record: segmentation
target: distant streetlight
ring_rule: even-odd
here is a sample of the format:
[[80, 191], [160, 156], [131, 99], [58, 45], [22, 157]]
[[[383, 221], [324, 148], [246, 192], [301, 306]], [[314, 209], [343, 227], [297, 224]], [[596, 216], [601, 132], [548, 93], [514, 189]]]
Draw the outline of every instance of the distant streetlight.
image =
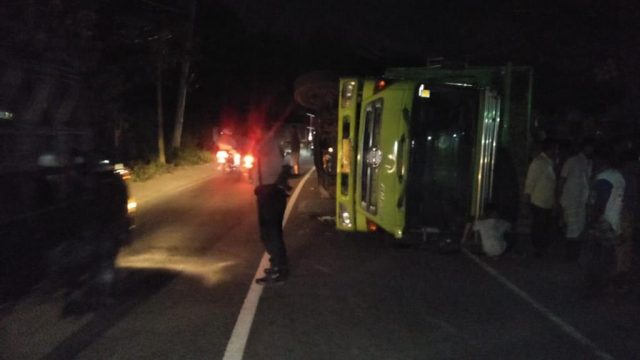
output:
[[315, 115], [310, 113], [306, 113], [306, 114], [309, 118], [309, 125], [307, 128], [308, 132], [307, 136], [307, 140], [311, 142], [312, 140], [313, 142], [313, 131], [314, 133], [313, 121], [315, 117]]
[[12, 112], [8, 111], [0, 111], [0, 119], [7, 120], [11, 120], [14, 118], [14, 114]]

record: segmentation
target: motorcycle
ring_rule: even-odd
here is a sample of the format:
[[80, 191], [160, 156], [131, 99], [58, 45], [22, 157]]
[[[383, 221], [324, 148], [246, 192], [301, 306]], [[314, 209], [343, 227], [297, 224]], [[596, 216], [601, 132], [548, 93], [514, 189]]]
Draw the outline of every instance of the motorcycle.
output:
[[328, 174], [332, 176], [336, 174], [336, 170], [335, 155], [333, 147], [329, 147], [329, 148], [323, 151], [322, 160], [323, 166], [323, 170], [324, 170], [326, 174]]
[[235, 149], [224, 150], [222, 149], [217, 151], [216, 155], [217, 167], [218, 171], [228, 174], [240, 174], [252, 182], [252, 177], [251, 173], [254, 165], [254, 157], [250, 154], [244, 154], [244, 156]]

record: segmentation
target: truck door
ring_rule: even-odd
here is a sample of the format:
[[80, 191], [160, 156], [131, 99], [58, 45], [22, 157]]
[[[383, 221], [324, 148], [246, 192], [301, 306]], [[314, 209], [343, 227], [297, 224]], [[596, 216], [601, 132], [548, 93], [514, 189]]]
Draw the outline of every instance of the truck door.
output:
[[358, 228], [372, 224], [379, 226], [396, 237], [401, 238], [405, 219], [404, 193], [407, 167], [410, 112], [413, 100], [413, 91], [416, 85], [412, 82], [402, 81], [388, 86], [367, 99], [363, 99], [359, 133], [358, 166], [358, 180], [356, 185], [357, 213], [356, 219], [360, 223]]
[[474, 191], [474, 196], [472, 206], [473, 214], [477, 217], [481, 215], [485, 204], [492, 199], [492, 193], [496, 153], [496, 147], [498, 139], [498, 131], [500, 124], [500, 113], [501, 99], [496, 92], [491, 89], [485, 89], [481, 95], [481, 104], [476, 146], [476, 165]]

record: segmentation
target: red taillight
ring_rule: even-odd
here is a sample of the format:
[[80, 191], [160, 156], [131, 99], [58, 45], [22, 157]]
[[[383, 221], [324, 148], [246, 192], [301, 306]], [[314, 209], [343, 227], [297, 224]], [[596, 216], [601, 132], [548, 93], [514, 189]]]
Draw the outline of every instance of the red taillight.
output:
[[386, 81], [382, 79], [381, 79], [377, 81], [375, 85], [375, 92], [383, 90], [388, 85]]
[[248, 154], [244, 156], [243, 162], [243, 166], [248, 169], [252, 168], [254, 163], [254, 158], [252, 155]]
[[367, 229], [369, 232], [373, 232], [377, 231], [378, 227], [378, 225], [372, 221], [368, 219], [367, 218], [366, 225], [367, 225]]

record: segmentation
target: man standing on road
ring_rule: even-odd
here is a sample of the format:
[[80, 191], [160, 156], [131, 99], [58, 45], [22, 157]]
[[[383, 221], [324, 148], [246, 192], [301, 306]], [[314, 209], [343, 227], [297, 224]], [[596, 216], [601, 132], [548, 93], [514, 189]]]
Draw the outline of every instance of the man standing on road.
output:
[[634, 237], [636, 236], [634, 227], [637, 227], [638, 211], [640, 207], [638, 193], [638, 188], [640, 177], [640, 164], [637, 151], [632, 148], [628, 148], [622, 151], [621, 157], [623, 162], [623, 166], [620, 170], [625, 182], [625, 186], [621, 219], [621, 229], [620, 242], [616, 249], [617, 262], [615, 278], [619, 290], [627, 290], [629, 285], [634, 257], [638, 258], [634, 252]]
[[286, 249], [283, 239], [283, 230], [282, 226], [289, 188], [287, 182], [289, 167], [284, 164], [283, 154], [276, 135], [281, 124], [276, 124], [271, 130], [263, 134], [256, 150], [257, 160], [254, 177], [257, 182], [254, 192], [257, 198], [258, 216], [261, 240], [270, 258], [270, 267], [266, 269], [263, 277], [256, 279], [256, 284], [269, 285], [284, 283], [289, 273]]
[[596, 173], [589, 202], [590, 202], [589, 226], [587, 244], [587, 251], [583, 259], [586, 266], [588, 295], [593, 296], [601, 294], [609, 284], [616, 270], [618, 246], [620, 245], [620, 236], [622, 232], [622, 219], [623, 201], [626, 183], [622, 175], [614, 166], [612, 160], [613, 151], [609, 148], [602, 148], [594, 154], [594, 168]]
[[532, 218], [531, 231], [532, 244], [534, 248], [534, 255], [537, 257], [542, 257], [551, 243], [552, 238], [553, 220], [552, 210], [554, 205], [556, 178], [554, 170], [554, 160], [557, 154], [557, 144], [550, 139], [546, 139], [542, 144], [542, 151], [531, 163], [528, 169], [525, 184], [525, 200], [530, 206]]
[[592, 170], [592, 166], [590, 158], [593, 152], [593, 145], [589, 142], [584, 142], [579, 153], [566, 160], [562, 167], [559, 186], [561, 193], [559, 201], [563, 211], [563, 216], [565, 227], [566, 251], [565, 255], [567, 260], [577, 260], [580, 249], [580, 244], [579, 239], [584, 230], [586, 221], [586, 206], [589, 195], [589, 184]]

